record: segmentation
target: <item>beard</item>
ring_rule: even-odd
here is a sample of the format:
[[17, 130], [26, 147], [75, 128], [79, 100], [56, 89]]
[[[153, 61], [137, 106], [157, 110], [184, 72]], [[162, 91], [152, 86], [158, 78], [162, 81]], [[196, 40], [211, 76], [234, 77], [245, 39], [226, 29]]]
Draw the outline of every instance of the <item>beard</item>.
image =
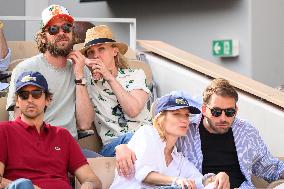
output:
[[[213, 130], [216, 134], [224, 134], [228, 132], [231, 127], [232, 123], [226, 122], [228, 121], [218, 122], [213, 122], [210, 118], [206, 117], [205, 116], [206, 122], [207, 120], [208, 125], [212, 131]], [[227, 127], [218, 127], [218, 125], [222, 125]]]
[[[70, 40], [64, 35], [59, 35], [56, 39], [56, 40], [52, 42], [48, 42], [46, 45], [47, 49], [52, 55], [56, 57], [58, 56], [67, 57], [67, 56], [73, 49], [74, 42], [74, 38], [73, 35], [71, 40]], [[63, 48], [58, 45], [57, 43], [61, 41], [62, 40], [64, 39], [68, 39], [69, 42], [68, 42], [67, 46], [63, 47]]]

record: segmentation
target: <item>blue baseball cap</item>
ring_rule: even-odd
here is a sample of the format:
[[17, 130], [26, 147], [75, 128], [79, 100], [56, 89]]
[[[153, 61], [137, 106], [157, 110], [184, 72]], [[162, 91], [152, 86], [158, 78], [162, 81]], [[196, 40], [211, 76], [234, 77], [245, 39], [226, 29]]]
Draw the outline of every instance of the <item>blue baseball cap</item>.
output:
[[174, 91], [161, 97], [156, 100], [154, 115], [155, 116], [159, 113], [165, 110], [177, 110], [183, 108], [188, 108], [190, 113], [193, 114], [198, 114], [202, 112], [196, 107], [199, 107], [199, 104], [193, 100], [192, 99], [188, 99], [189, 95], [181, 91]]
[[42, 74], [38, 72], [29, 71], [27, 72], [23, 72], [18, 78], [16, 82], [16, 92], [17, 92], [22, 88], [28, 85], [31, 85], [36, 86], [44, 90], [44, 91], [48, 91], [48, 84], [45, 78]]

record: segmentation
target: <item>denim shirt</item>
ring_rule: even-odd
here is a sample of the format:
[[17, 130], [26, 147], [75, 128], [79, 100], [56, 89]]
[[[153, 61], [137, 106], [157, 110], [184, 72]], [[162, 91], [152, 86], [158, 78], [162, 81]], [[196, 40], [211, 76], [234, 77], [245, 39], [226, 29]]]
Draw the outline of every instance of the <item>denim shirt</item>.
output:
[[[246, 121], [242, 120], [236, 117], [232, 125], [232, 129], [241, 171], [244, 176], [246, 180], [241, 184], [240, 188], [255, 188], [252, 182], [252, 175], [262, 178], [269, 182], [279, 179], [284, 171], [284, 162], [272, 156], [272, 155], [268, 150], [266, 145], [265, 145], [256, 128]], [[202, 167], [203, 155], [201, 149], [201, 143], [199, 129], [199, 124], [202, 117], [202, 113], [192, 118], [191, 124], [186, 136], [179, 139], [177, 143], [178, 151], [180, 151], [198, 168], [201, 173], [202, 171]]]

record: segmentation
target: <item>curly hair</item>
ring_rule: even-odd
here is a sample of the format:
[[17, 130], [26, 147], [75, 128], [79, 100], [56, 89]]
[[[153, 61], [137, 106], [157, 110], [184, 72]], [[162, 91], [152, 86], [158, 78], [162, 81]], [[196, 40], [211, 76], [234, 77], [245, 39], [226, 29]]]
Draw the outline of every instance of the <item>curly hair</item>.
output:
[[224, 97], [229, 97], [234, 98], [237, 103], [238, 99], [238, 94], [235, 88], [230, 84], [228, 80], [221, 78], [216, 78], [218, 79], [214, 79], [208, 87], [207, 85], [207, 87], [203, 93], [203, 102], [206, 104], [208, 104], [211, 97], [214, 94]]
[[39, 52], [44, 53], [47, 51], [47, 42], [46, 33], [43, 31], [41, 30], [37, 32], [35, 36], [35, 41], [36, 41]]

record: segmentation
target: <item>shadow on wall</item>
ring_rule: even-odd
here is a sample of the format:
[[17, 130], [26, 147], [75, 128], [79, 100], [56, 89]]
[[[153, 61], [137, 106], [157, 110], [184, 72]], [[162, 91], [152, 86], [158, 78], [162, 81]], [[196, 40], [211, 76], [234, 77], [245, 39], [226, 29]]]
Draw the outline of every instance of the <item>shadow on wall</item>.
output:
[[109, 0], [107, 2], [110, 8], [115, 16], [123, 17], [127, 16], [128, 17], [137, 17], [137, 14], [141, 13], [142, 15], [151, 14], [159, 15], [160, 14], [170, 14], [172, 13], [177, 14], [191, 11], [202, 12], [202, 10], [207, 12], [211, 10], [215, 12], [217, 11], [221, 11], [233, 9], [234, 7], [239, 5], [240, 1], [232, 0], [213, 0], [215, 1], [209, 0], [154, 0], [156, 1], [148, 0]]

